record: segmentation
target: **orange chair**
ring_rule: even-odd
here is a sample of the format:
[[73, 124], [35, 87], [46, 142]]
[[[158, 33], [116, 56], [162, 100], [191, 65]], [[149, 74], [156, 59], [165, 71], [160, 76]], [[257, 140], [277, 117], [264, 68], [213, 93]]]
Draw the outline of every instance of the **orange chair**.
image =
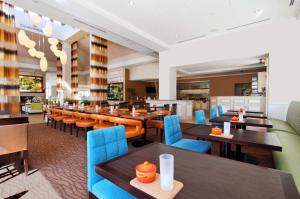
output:
[[49, 109], [50, 113], [50, 114], [47, 115], [47, 125], [48, 127], [50, 121], [51, 123], [51, 128], [54, 121], [54, 117], [58, 116], [58, 115], [55, 111], [55, 109], [51, 108]]
[[95, 120], [95, 125], [93, 127], [94, 130], [99, 129], [106, 128], [114, 126], [114, 124], [110, 122], [110, 116], [101, 115], [95, 114], [91, 114], [91, 116], [90, 117]]
[[126, 135], [127, 139], [128, 139], [132, 138], [137, 137], [144, 134], [145, 132], [145, 130], [142, 125], [142, 121], [130, 119], [121, 118], [117, 117], [110, 117], [110, 122], [114, 123], [118, 125], [124, 125], [125, 127]]
[[54, 120], [54, 128], [56, 128], [56, 124], [59, 123], [60, 125], [60, 130], [62, 130], [62, 125], [63, 123], [62, 122], [65, 117], [62, 113], [63, 113], [63, 110], [55, 109], [55, 111], [57, 114], [58, 115], [53, 118]]
[[74, 112], [74, 115], [76, 118], [77, 119], [75, 123], [77, 129], [76, 136], [77, 138], [78, 136], [78, 135], [80, 128], [83, 128], [85, 132], [85, 137], [86, 139], [86, 134], [88, 130], [88, 129], [92, 128], [95, 124], [95, 121], [94, 120], [90, 118], [90, 114], [76, 112], [75, 114]]
[[74, 112], [70, 111], [63, 111], [62, 113], [65, 117], [62, 122], [63, 122], [64, 126], [64, 129], [63, 129], [65, 133], [66, 127], [67, 125], [70, 126], [70, 133], [72, 136], [72, 130], [74, 126], [75, 128], [75, 124], [77, 120], [75, 116], [74, 117]]
[[163, 117], [166, 116], [171, 115], [171, 112], [166, 110], [159, 110], [154, 112], [152, 112], [158, 116], [156, 119], [154, 119], [148, 120], [146, 124], [147, 128], [155, 128], [156, 130], [156, 135], [158, 135], [158, 130], [160, 130], [160, 138], [162, 143], [163, 141], [164, 128], [164, 124]]

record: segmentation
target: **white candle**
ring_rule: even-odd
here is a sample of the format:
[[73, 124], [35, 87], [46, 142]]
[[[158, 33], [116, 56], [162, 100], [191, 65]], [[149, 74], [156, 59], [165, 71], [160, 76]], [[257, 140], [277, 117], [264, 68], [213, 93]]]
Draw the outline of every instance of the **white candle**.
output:
[[170, 154], [161, 154], [160, 157], [160, 185], [162, 190], [167, 191], [171, 191], [173, 190], [174, 172], [174, 156]]

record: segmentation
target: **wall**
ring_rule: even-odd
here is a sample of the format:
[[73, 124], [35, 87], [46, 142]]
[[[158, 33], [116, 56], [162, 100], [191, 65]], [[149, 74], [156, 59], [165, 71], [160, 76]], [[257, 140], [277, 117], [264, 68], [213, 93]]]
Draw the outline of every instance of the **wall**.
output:
[[141, 97], [146, 97], [150, 96], [151, 98], [156, 97], [156, 94], [147, 94], [146, 91], [146, 87], [149, 86], [154, 86], [154, 83], [150, 82], [140, 81], [131, 81], [130, 78], [130, 74], [128, 69], [126, 69], [125, 72], [125, 101], [129, 101], [131, 99], [129, 99], [127, 90], [128, 88], [132, 88], [135, 89], [136, 93], [136, 96]]
[[248, 74], [244, 75], [224, 76], [215, 77], [203, 78], [195, 78], [187, 80], [178, 80], [178, 82], [183, 82], [200, 81], [204, 81], [208, 80], [210, 84], [210, 96], [234, 96], [235, 94], [235, 84], [240, 83], [251, 83], [252, 81], [252, 76], [255, 74]]
[[220, 60], [237, 59], [261, 55], [269, 53], [269, 83], [267, 100], [269, 107], [272, 107], [269, 112], [271, 117], [276, 108], [277, 104], [283, 104], [287, 105], [292, 100], [300, 100], [300, 92], [298, 92], [300, 83], [299, 72], [300, 61], [299, 57], [300, 43], [299, 39], [300, 31], [300, 21], [295, 19], [288, 19], [290, 20], [273, 21], [242, 30], [235, 31], [222, 35], [204, 39], [196, 40], [193, 42], [189, 42], [174, 46], [169, 50], [161, 52], [159, 65], [160, 89], [159, 93], [161, 99], [171, 99], [176, 97], [176, 78], [172, 75], [164, 75], [164, 73], [173, 74], [172, 69], [177, 66], [181, 66]]
[[155, 63], [151, 63], [130, 67], [129, 72], [130, 70], [130, 74], [129, 76], [130, 80], [145, 80], [154, 79], [158, 79], [159, 73], [159, 69], [158, 62], [153, 62]]

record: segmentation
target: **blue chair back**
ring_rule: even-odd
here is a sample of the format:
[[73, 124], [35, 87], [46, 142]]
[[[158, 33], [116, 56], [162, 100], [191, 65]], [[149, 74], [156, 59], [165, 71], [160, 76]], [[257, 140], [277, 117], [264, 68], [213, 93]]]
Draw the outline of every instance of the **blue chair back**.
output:
[[222, 105], [218, 105], [217, 110], [218, 108], [218, 115], [221, 116], [223, 115], [223, 112]]
[[103, 163], [117, 157], [128, 153], [128, 148], [125, 130], [124, 126], [115, 126], [117, 127], [106, 128], [98, 130], [90, 131], [87, 134], [87, 158], [88, 180], [88, 191], [92, 192], [92, 186], [96, 183], [103, 179], [103, 177], [99, 175], [95, 172], [95, 166], [98, 164]]
[[178, 141], [182, 139], [182, 133], [181, 131], [179, 118], [177, 115], [174, 115], [170, 116], [165, 116], [164, 119], [164, 127], [165, 137], [165, 141], [167, 145], [171, 145]]
[[213, 106], [211, 106], [210, 109], [210, 119], [212, 119], [216, 117], [217, 117], [216, 108]]
[[206, 125], [204, 124], [206, 124], [206, 120], [204, 111], [202, 110], [199, 110], [195, 111], [195, 118], [196, 122], [195, 120], [196, 124]]

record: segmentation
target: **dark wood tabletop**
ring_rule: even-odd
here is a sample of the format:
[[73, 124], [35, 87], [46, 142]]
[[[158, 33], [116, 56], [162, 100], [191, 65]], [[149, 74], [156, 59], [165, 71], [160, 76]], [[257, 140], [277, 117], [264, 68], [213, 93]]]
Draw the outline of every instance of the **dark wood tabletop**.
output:
[[223, 142], [232, 144], [236, 144], [246, 146], [256, 147], [273, 150], [278, 151], [282, 151], [282, 147], [280, 142], [276, 134], [272, 133], [263, 133], [254, 131], [232, 128], [231, 128], [230, 132], [234, 137], [231, 139], [213, 136], [210, 136], [211, 130], [213, 126], [203, 125], [194, 125], [194, 127], [188, 128], [184, 130], [183, 131], [184, 134], [192, 136], [210, 141]]
[[[249, 113], [261, 114], [264, 114], [264, 112], [258, 111], [253, 111], [249, 110], [244, 112]], [[232, 110], [227, 110], [227, 112], [239, 112], [239, 110], [234, 110], [230, 109]]]
[[[267, 116], [265, 114], [253, 113], [247, 113], [242, 116], [245, 118], [258, 118], [267, 119]], [[238, 112], [226, 112], [221, 115], [226, 116], [230, 116], [228, 117], [238, 116]]]
[[97, 165], [95, 169], [98, 174], [111, 181], [125, 190], [139, 198], [151, 198], [147, 194], [133, 187], [129, 183], [135, 176], [135, 166], [140, 163], [147, 161], [154, 163], [159, 167], [159, 155], [165, 153], [173, 154], [175, 156], [174, 160], [175, 164], [174, 173], [174, 178], [185, 185], [175, 198], [181, 199], [182, 198], [186, 199], [197, 198], [214, 199], [218, 198], [227, 199], [238, 199], [242, 198], [253, 199], [300, 199], [299, 194], [294, 181], [292, 175], [281, 171], [257, 166], [214, 156], [206, 154], [201, 154], [173, 147], [158, 143], [154, 143], [107, 162], [103, 164]]
[[9, 114], [11, 115], [6, 115], [1, 117], [1, 114], [0, 117], [0, 126], [3, 125], [9, 125], [18, 124], [29, 123], [28, 116], [29, 115], [23, 114]]
[[226, 116], [220, 116], [222, 117], [218, 117], [210, 119], [210, 122], [222, 123], [226, 122], [230, 122], [233, 124], [249, 126], [264, 127], [268, 128], [272, 128], [273, 126], [271, 121], [267, 119], [253, 118], [244, 118], [244, 121], [242, 122], [236, 121], [238, 122], [231, 122], [231, 118]]

